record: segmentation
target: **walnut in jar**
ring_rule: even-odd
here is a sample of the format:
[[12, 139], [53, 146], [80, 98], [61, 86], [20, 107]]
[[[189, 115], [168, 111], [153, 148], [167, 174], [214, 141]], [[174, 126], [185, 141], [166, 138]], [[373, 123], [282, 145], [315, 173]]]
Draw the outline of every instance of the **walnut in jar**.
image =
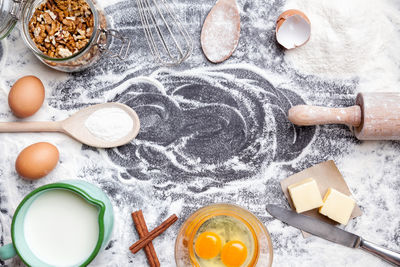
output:
[[39, 50], [44, 54], [52, 58], [64, 58], [72, 56], [87, 46], [93, 33], [94, 21], [93, 13], [87, 2], [83, 0], [48, 0], [36, 8], [29, 22], [29, 35]]

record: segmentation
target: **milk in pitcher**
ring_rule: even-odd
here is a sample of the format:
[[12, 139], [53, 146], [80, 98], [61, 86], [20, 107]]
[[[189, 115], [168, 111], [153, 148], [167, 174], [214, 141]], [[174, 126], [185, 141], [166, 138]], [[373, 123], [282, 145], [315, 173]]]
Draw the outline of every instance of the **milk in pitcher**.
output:
[[24, 234], [28, 245], [33, 253], [40, 259], [50, 265], [55, 266], [75, 266], [84, 262], [91, 254], [94, 250], [98, 241], [99, 235], [99, 221], [98, 223], [99, 210], [97, 207], [90, 204], [84, 199], [78, 195], [68, 190], [57, 189], [46, 191], [36, 198], [30, 207], [25, 217], [24, 224]]

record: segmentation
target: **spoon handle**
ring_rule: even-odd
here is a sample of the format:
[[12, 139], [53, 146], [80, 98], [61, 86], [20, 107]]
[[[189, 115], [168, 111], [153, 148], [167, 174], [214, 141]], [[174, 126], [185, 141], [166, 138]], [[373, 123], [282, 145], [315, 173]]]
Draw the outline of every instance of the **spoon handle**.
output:
[[0, 132], [63, 132], [61, 122], [56, 121], [56, 122], [51, 121], [49, 122], [0, 122]]

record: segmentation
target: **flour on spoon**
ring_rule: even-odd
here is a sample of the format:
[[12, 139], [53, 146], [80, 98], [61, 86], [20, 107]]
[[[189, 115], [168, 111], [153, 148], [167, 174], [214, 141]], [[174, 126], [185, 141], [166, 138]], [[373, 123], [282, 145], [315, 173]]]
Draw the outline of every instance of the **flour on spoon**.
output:
[[123, 110], [119, 108], [104, 108], [94, 112], [86, 119], [85, 124], [90, 133], [99, 138], [111, 142], [116, 141], [128, 135], [133, 128], [134, 123], [131, 117]]
[[210, 61], [215, 63], [219, 63], [230, 57], [230, 56], [236, 48], [238, 44], [240, 36], [240, 18], [235, 1], [233, 6], [230, 2], [219, 0], [210, 12], [204, 23], [201, 35], [201, 41], [203, 52]]

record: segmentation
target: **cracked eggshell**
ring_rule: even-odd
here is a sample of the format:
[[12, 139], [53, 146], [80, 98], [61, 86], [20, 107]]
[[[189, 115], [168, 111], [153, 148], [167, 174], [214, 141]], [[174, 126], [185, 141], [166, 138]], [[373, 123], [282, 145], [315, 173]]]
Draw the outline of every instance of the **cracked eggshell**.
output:
[[303, 45], [309, 40], [311, 33], [311, 22], [305, 14], [299, 10], [291, 9], [284, 12], [278, 17], [276, 29], [276, 36], [278, 43], [287, 49], [292, 49]]

